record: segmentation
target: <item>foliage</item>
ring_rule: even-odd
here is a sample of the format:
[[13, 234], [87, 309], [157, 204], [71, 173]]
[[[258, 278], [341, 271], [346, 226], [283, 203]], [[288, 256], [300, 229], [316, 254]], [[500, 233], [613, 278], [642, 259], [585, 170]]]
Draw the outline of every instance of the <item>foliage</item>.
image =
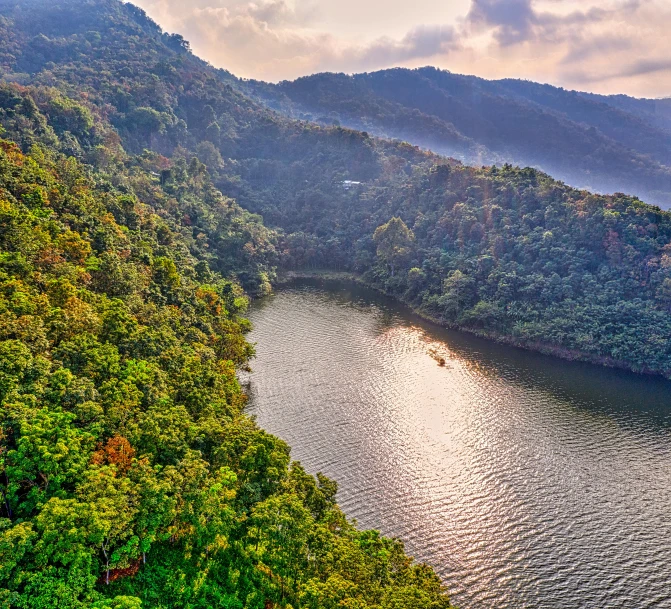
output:
[[[671, 215], [621, 194], [604, 197], [570, 189], [537, 172], [509, 167], [478, 170], [454, 166], [449, 172], [438, 166], [407, 180], [401, 191], [389, 192], [368, 208], [370, 230], [389, 213], [403, 217], [416, 235], [416, 258], [407, 262], [408, 278], [391, 289], [400, 297], [446, 323], [505, 337], [519, 344], [552, 347], [569, 357], [584, 357], [596, 361], [620, 363], [636, 370], [671, 374], [671, 326], [668, 320], [667, 280], [670, 272]], [[355, 238], [361, 250], [369, 240], [364, 229]], [[375, 284], [386, 281], [378, 269], [368, 275]]]
[[[534, 170], [510, 167], [474, 169], [452, 164], [417, 167], [411, 175], [385, 176], [339, 198], [330, 208], [331, 223], [321, 225], [321, 237], [313, 241], [304, 233], [291, 234], [286, 240], [294, 256], [288, 260], [293, 265], [329, 266], [331, 240], [337, 237], [344, 267], [363, 272], [367, 281], [405, 301], [428, 316], [448, 325], [465, 328], [517, 344], [572, 357], [671, 376], [671, 324], [669, 320], [671, 273], [671, 215], [625, 195], [600, 196], [572, 189]], [[411, 253], [400, 258], [394, 269], [389, 263], [388, 252], [380, 249], [380, 232], [390, 218], [399, 218], [414, 236]], [[306, 206], [303, 212], [304, 221], [321, 212]]]
[[378, 136], [399, 138], [475, 165], [505, 163], [535, 166], [576, 186], [610, 192], [619, 191], [638, 194], [647, 200], [667, 208], [671, 205], [671, 106], [669, 100], [641, 100], [624, 96], [605, 96], [586, 94], [531, 82], [510, 79], [495, 81], [425, 67], [413, 70], [398, 68], [354, 75], [323, 73], [273, 85], [252, 81], [241, 81], [240, 88], [287, 115], [311, 119], [326, 125], [335, 123], [367, 131]]
[[377, 246], [377, 254], [384, 262], [388, 264], [393, 278], [396, 265], [403, 262], [407, 258], [411, 252], [411, 246], [414, 240], [414, 234], [401, 219], [397, 217], [393, 217], [386, 223], [378, 227], [373, 234], [373, 240]]
[[[128, 609], [155, 607], [228, 607], [243, 608], [340, 606], [379, 609], [388, 605], [410, 607], [418, 595], [436, 608], [450, 606], [446, 592], [433, 572], [410, 561], [400, 542], [357, 530], [335, 505], [336, 484], [323, 476], [314, 478], [290, 460], [287, 444], [261, 430], [244, 412], [245, 400], [236, 372], [246, 367], [255, 350], [244, 340], [250, 324], [242, 317], [248, 300], [241, 286], [253, 293], [265, 293], [275, 273], [277, 235], [216, 188], [202, 159], [217, 162], [212, 174], [225, 168], [211, 147], [175, 148], [169, 158], [148, 149], [129, 154], [98, 104], [65, 95], [67, 87], [2, 85], [0, 121], [9, 140], [0, 140], [0, 600], [2, 607]], [[30, 27], [70, 27], [81, 18], [92, 28], [91, 14], [67, 12], [75, 3], [53, 4], [51, 20]], [[102, 3], [139, 19], [143, 16], [130, 6]], [[165, 44], [183, 54], [187, 44], [171, 37]], [[154, 119], [153, 112], [139, 112], [132, 120]], [[161, 116], [167, 134], [173, 123]], [[63, 54], [68, 43], [55, 43]]]

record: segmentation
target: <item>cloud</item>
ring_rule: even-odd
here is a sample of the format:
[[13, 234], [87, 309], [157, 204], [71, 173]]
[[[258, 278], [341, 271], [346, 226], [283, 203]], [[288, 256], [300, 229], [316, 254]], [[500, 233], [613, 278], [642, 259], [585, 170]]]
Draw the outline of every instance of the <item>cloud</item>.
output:
[[492, 32], [494, 38], [499, 45], [506, 46], [528, 42], [556, 42], [563, 39], [575, 38], [586, 26], [605, 23], [614, 17], [623, 17], [637, 11], [640, 5], [640, 0], [629, 0], [609, 7], [595, 6], [585, 10], [576, 10], [563, 14], [559, 14], [546, 10], [539, 10], [533, 0], [473, 0], [470, 11], [466, 17], [466, 23], [477, 31], [488, 30]]
[[636, 76], [647, 75], [653, 73], [671, 71], [671, 59], [667, 58], [655, 59], [648, 59], [637, 61], [630, 65], [615, 73], [615, 76]]
[[[513, 76], [524, 77], [569, 87], [609, 93], [624, 92], [637, 95], [658, 96], [671, 95], [671, 62], [668, 58], [668, 32], [671, 25], [671, 4], [665, 0], [603, 0], [597, 4], [567, 0], [474, 0], [463, 22], [463, 37], [484, 36], [488, 41], [489, 58], [496, 54], [494, 73], [504, 63]], [[648, 77], [652, 74], [659, 76], [655, 81]]]
[[494, 29], [494, 36], [499, 43], [503, 45], [518, 43], [529, 38], [538, 18], [531, 4], [531, 0], [474, 0], [466, 19], [467, 23], [479, 30]]
[[276, 80], [293, 70], [299, 73], [303, 70], [309, 70], [315, 58], [321, 51], [334, 45], [335, 41], [330, 34], [306, 30], [311, 18], [311, 7], [304, 5], [298, 9], [283, 0], [259, 2], [212, 1], [200, 0], [193, 6], [166, 0], [149, 0], [140, 3], [152, 15], [164, 15], [164, 19], [156, 18], [167, 30], [180, 32], [190, 41], [195, 52], [219, 67], [223, 67], [239, 75]]
[[247, 5], [246, 13], [257, 21], [271, 25], [279, 25], [290, 24], [300, 22], [305, 19], [305, 15], [300, 15], [283, 0], [277, 0], [258, 4], [251, 4]]
[[168, 0], [139, 0], [139, 4], [158, 20], [168, 31], [178, 31], [191, 41], [194, 51], [215, 64], [243, 76], [249, 76], [249, 67], [253, 66], [253, 77], [275, 80], [321, 70], [366, 70], [447, 54], [459, 45], [457, 32], [453, 25], [419, 25], [400, 38], [382, 36], [360, 43], [344, 42], [330, 33], [311, 28], [316, 12], [316, 6], [303, 3], [298, 7], [283, 0], [248, 2], [197, 0], [188, 6]]
[[642, 77], [657, 73], [663, 73], [667, 72], [671, 75], [671, 59], [665, 58], [638, 60], [621, 66], [609, 72], [598, 72], [576, 71], [571, 74], [572, 80], [579, 83], [595, 83], [617, 79], [636, 77]]
[[357, 47], [347, 47], [340, 51], [334, 50], [331, 56], [323, 58], [321, 62], [322, 66], [333, 64], [347, 65], [350, 70], [364, 70], [400, 64], [409, 60], [425, 59], [437, 56], [445, 56], [460, 46], [460, 40], [457, 32], [453, 26], [419, 26], [410, 31], [401, 40], [396, 40], [386, 37], [379, 38], [371, 43]]
[[614, 34], [609, 33], [576, 41], [562, 59], [560, 65], [572, 67], [571, 66], [579, 65], [595, 57], [611, 56], [618, 56], [624, 51], [629, 51], [635, 48], [632, 40]]

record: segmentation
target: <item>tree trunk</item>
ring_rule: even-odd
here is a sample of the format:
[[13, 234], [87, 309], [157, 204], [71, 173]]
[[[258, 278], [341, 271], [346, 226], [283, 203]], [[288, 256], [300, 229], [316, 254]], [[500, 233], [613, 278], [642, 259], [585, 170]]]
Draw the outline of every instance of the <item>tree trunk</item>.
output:
[[105, 558], [106, 564], [106, 585], [109, 585], [109, 576], [110, 572], [109, 565], [109, 560], [107, 552], [104, 546], [101, 547], [101, 548]]

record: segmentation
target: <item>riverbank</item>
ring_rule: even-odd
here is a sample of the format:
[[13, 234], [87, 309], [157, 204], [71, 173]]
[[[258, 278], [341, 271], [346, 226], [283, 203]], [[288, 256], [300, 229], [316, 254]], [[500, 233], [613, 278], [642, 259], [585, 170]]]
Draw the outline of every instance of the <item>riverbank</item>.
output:
[[625, 370], [634, 373], [671, 379], [671, 370], [667, 375], [653, 370], [637, 369], [628, 362], [604, 356], [599, 356], [583, 351], [565, 348], [547, 343], [528, 341], [507, 335], [447, 322], [419, 309], [406, 300], [384, 290], [382, 286], [367, 281], [363, 275], [352, 272], [314, 269], [316, 270], [292, 270], [280, 274], [275, 284], [279, 286], [287, 284], [296, 279], [318, 279], [340, 281], [351, 281], [374, 290], [401, 303], [419, 317], [440, 327], [463, 332], [504, 345], [510, 346], [559, 358], [564, 360], [589, 363], [615, 369]]

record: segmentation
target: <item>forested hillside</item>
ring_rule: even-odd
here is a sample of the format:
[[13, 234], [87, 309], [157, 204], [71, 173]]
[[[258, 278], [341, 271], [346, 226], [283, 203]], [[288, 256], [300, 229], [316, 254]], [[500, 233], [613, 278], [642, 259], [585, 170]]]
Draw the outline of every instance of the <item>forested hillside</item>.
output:
[[577, 187], [606, 192], [626, 192], [667, 208], [671, 207], [671, 106], [668, 100], [639, 100], [622, 96], [600, 96], [580, 93], [527, 81], [511, 80], [491, 81], [429, 68], [415, 70], [399, 69], [352, 75], [324, 73], [274, 85], [253, 81], [240, 83], [241, 87], [287, 115], [308, 118], [324, 124], [337, 123], [385, 137], [399, 138], [475, 165], [505, 163], [534, 166]]
[[[482, 332], [517, 344], [668, 375], [671, 368], [671, 326], [667, 323], [671, 277], [668, 261], [669, 215], [626, 195], [600, 196], [574, 190], [532, 169], [473, 169], [405, 144], [376, 139], [364, 132], [284, 118], [242, 94], [234, 77], [197, 59], [180, 36], [166, 34], [138, 8], [112, 0], [94, 2], [87, 0], [1, 0], [4, 33], [0, 39], [5, 78], [28, 85], [36, 100], [47, 92], [60, 100], [44, 108], [62, 134], [62, 151], [103, 168], [110, 162], [109, 150], [121, 142], [127, 151], [142, 155], [144, 149], [162, 155], [152, 171], [168, 186], [173, 175], [180, 176], [179, 159], [195, 155], [207, 168], [215, 186], [249, 211], [262, 215], [266, 226], [279, 230], [275, 251], [251, 240], [242, 248], [250, 255], [264, 252], [264, 269], [238, 272], [238, 279], [252, 293], [267, 290], [275, 252], [282, 267], [326, 267], [368, 272], [368, 278], [441, 322]], [[397, 214], [414, 233], [411, 246], [393, 275], [372, 237], [375, 230]], [[84, 131], [78, 111], [66, 111], [71, 99], [109, 127], [94, 140]], [[517, 88], [517, 95], [553, 97], [554, 89], [504, 81], [500, 87]], [[468, 278], [468, 297], [450, 301], [450, 278], [457, 272]], [[529, 130], [529, 137], [548, 137], [541, 127]], [[433, 71], [433, 78], [450, 80], [450, 74]], [[396, 95], [408, 95], [414, 89], [400, 86]], [[265, 230], [256, 222], [254, 234]], [[425, 78], [425, 70], [411, 76]]]
[[321, 476], [315, 480], [290, 461], [288, 446], [259, 429], [243, 412], [245, 401], [235, 373], [248, 365], [254, 350], [246, 343], [245, 296], [269, 292], [277, 267], [357, 270], [368, 281], [439, 321], [525, 346], [671, 376], [671, 215], [629, 196], [598, 196], [570, 188], [531, 168], [469, 168], [409, 145], [376, 139], [365, 132], [286, 118], [246, 96], [236, 78], [195, 58], [180, 35], [167, 35], [137, 7], [114, 0], [0, 0], [0, 127], [0, 400], [0, 601], [8, 607], [166, 607], [438, 609], [450, 603], [433, 571], [411, 563], [399, 542], [357, 530], [336, 507], [334, 483]]
[[[439, 165], [384, 183], [379, 182], [348, 192], [349, 199], [327, 213], [334, 227], [329, 237], [316, 238], [301, 231], [287, 235], [292, 264], [322, 266], [339, 262], [363, 273], [367, 281], [400, 298], [442, 324], [470, 329], [483, 335], [567, 357], [671, 375], [671, 215], [621, 194], [605, 197], [571, 189], [534, 170], [511, 167], [476, 169], [461, 166]], [[322, 207], [307, 208], [300, 202], [282, 211], [289, 226], [298, 214], [309, 227], [324, 224]]]
[[275, 259], [275, 235], [215, 189], [203, 164], [194, 156], [177, 154], [170, 160], [151, 152], [127, 156], [110, 126], [55, 90], [30, 90], [1, 86], [2, 122], [6, 138], [0, 142], [0, 606], [42, 609], [172, 607], [267, 607], [449, 608], [449, 601], [436, 575], [427, 567], [411, 564], [400, 543], [353, 527], [335, 505], [336, 484], [319, 474], [316, 480], [290, 459], [287, 444], [259, 429], [243, 411], [246, 400], [235, 373], [247, 366], [254, 349], [244, 339], [250, 324], [242, 317], [248, 300], [237, 281], [247, 282], [257, 293], [268, 289]]

